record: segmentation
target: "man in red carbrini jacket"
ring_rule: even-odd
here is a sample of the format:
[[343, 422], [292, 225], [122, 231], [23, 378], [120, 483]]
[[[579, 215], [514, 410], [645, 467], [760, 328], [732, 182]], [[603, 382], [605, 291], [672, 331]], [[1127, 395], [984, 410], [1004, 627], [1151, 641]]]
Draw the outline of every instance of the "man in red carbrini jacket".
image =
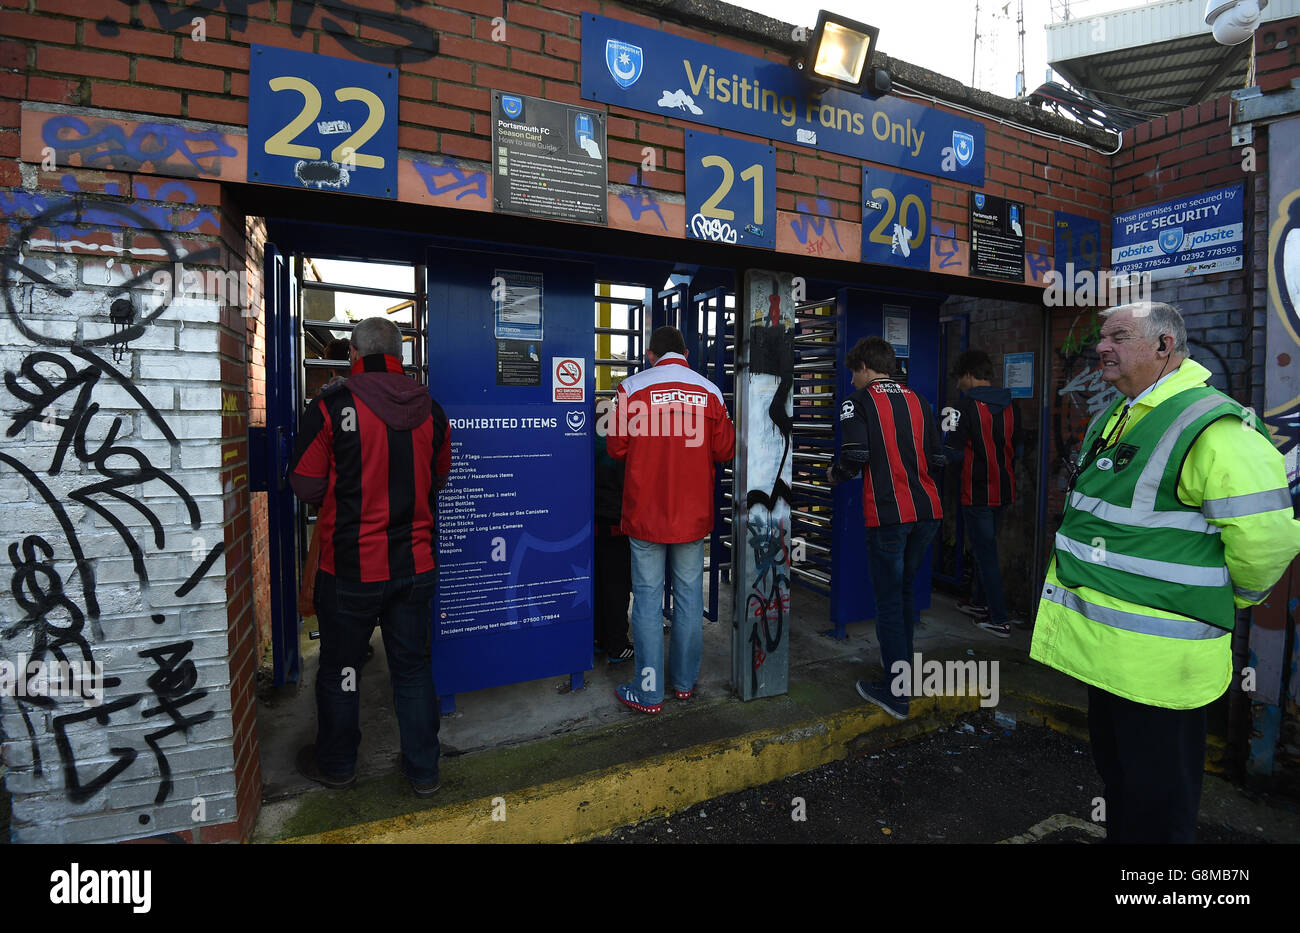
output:
[[625, 379], [619, 388], [607, 435], [608, 455], [626, 462], [621, 530], [629, 537], [632, 557], [633, 602], [632, 623], [636, 661], [635, 681], [616, 688], [619, 701], [646, 714], [660, 712], [665, 691], [664, 641], [660, 617], [666, 555], [672, 566], [673, 619], [666, 671], [678, 699], [688, 699], [694, 691], [702, 654], [703, 546], [714, 525], [715, 463], [732, 459], [736, 437], [719, 388], [689, 367], [684, 339], [675, 327], [656, 328], [646, 351], [650, 367]]
[[432, 676], [430, 603], [437, 579], [436, 496], [445, 484], [452, 465], [448, 418], [426, 388], [403, 373], [400, 330], [389, 320], [371, 317], [358, 323], [352, 335], [350, 377], [325, 388], [302, 416], [289, 478], [295, 493], [305, 502], [321, 504], [317, 528], [322, 544], [314, 599], [321, 636], [316, 692], [318, 722], [317, 741], [299, 751], [298, 770], [311, 779], [335, 789], [353, 784], [359, 741], [359, 678], [374, 625], [381, 625], [401, 740], [399, 766], [418, 796], [430, 796], [439, 787], [439, 708]]

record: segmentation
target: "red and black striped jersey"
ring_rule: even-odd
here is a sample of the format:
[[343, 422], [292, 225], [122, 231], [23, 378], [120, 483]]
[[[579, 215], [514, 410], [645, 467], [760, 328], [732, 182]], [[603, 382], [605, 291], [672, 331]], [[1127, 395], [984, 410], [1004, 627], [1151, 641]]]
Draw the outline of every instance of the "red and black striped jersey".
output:
[[320, 504], [316, 533], [322, 536], [320, 569], [343, 579], [376, 582], [432, 571], [437, 565], [436, 500], [451, 467], [450, 429], [445, 413], [422, 386], [402, 373], [400, 361], [391, 356], [375, 355], [356, 361], [349, 378], [326, 389], [308, 408], [301, 420], [289, 481], [302, 500]]
[[967, 506], [1004, 506], [1016, 502], [1016, 488], [1013, 462], [1021, 428], [1018, 411], [1008, 393], [1005, 406], [994, 404], [966, 395], [959, 399], [953, 407], [957, 415], [956, 424], [946, 442], [947, 446], [961, 452], [961, 503]]
[[891, 379], [876, 379], [840, 404], [841, 447], [832, 469], [837, 480], [853, 477], [865, 465], [863, 495], [864, 519], [868, 527], [906, 523], [943, 518], [940, 494], [931, 472], [931, 464], [941, 460], [939, 437], [929, 404], [921, 395]]

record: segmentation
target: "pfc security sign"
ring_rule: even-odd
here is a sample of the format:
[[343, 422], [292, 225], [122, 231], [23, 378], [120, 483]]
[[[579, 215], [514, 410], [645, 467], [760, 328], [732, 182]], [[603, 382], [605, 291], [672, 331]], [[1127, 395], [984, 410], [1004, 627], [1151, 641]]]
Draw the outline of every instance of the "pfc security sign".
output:
[[493, 93], [492, 142], [495, 209], [502, 212], [600, 224], [606, 223], [607, 195], [607, 173], [605, 115], [594, 109], [497, 91]]
[[609, 18], [586, 13], [582, 26], [582, 98], [824, 150], [980, 187], [984, 184], [984, 129], [982, 124], [895, 97], [885, 96], [875, 101], [837, 89], [826, 90], [810, 83], [787, 63], [773, 62]]
[[687, 238], [775, 249], [775, 148], [763, 144], [733, 139], [715, 134], [688, 131], [685, 138]]
[[397, 198], [397, 134], [398, 112], [397, 69], [390, 67], [255, 44], [251, 46], [249, 105], [248, 181], [390, 198]]
[[1243, 226], [1243, 184], [1235, 185], [1119, 214], [1112, 219], [1112, 268], [1115, 275], [1149, 272], [1154, 280], [1242, 269], [1244, 253]]

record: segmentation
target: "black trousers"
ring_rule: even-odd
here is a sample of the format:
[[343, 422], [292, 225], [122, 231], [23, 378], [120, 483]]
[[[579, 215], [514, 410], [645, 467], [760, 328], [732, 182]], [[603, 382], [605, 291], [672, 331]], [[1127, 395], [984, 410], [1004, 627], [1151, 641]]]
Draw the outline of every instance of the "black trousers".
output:
[[1089, 728], [1094, 761], [1103, 781], [1108, 843], [1133, 844], [1194, 843], [1205, 759], [1208, 706], [1183, 711], [1140, 704], [1089, 685]]
[[598, 523], [594, 551], [594, 638], [611, 656], [620, 653], [630, 644], [628, 636], [628, 608], [632, 587], [630, 550], [629, 539], [624, 535], [613, 535], [608, 524]]

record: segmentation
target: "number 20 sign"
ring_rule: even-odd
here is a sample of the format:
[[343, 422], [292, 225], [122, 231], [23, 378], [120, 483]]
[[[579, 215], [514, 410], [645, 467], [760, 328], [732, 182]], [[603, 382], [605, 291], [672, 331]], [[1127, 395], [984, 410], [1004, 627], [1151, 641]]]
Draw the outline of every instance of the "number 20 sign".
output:
[[929, 270], [930, 260], [930, 230], [931, 182], [914, 177], [870, 167], [863, 169], [862, 195], [863, 201], [862, 261]]
[[687, 237], [691, 238], [775, 249], [775, 150], [772, 146], [712, 134], [687, 131], [685, 145], [686, 173]]
[[248, 178], [253, 182], [393, 198], [397, 197], [397, 133], [398, 111], [397, 73], [394, 68], [256, 44], [251, 48]]

